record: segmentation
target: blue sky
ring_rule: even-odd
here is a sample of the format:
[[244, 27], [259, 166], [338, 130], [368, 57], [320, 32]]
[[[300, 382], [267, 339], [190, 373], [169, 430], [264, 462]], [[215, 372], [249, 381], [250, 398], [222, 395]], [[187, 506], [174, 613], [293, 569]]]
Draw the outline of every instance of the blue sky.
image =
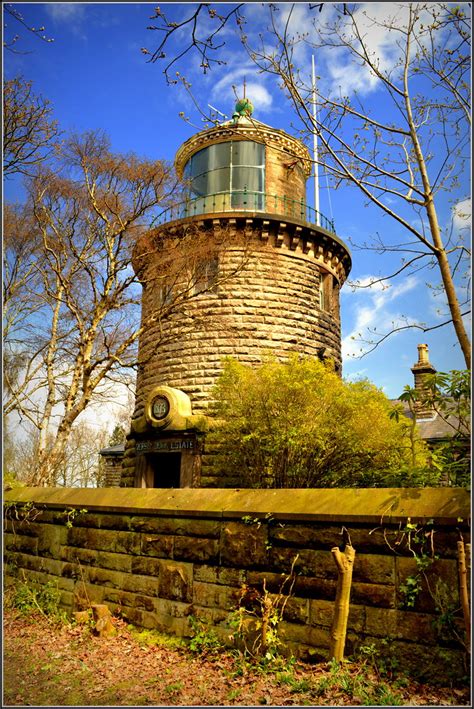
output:
[[[110, 135], [113, 150], [134, 153], [151, 158], [172, 160], [181, 143], [203, 126], [200, 116], [182, 86], [167, 86], [160, 63], [148, 63], [141, 47], [154, 50], [158, 33], [148, 30], [156, 3], [17, 3], [13, 6], [22, 13], [27, 23], [36, 27], [45, 26], [45, 32], [54, 42], [43, 42], [6, 16], [5, 40], [15, 34], [21, 35], [15, 47], [23, 53], [4, 52], [4, 79], [20, 74], [34, 82], [34, 90], [51, 101], [55, 116], [63, 130], [101, 129]], [[341, 298], [343, 354], [343, 375], [348, 378], [367, 377], [394, 399], [413, 379], [410, 370], [417, 358], [417, 343], [428, 343], [432, 364], [440, 371], [464, 368], [464, 361], [451, 325], [426, 333], [417, 330], [404, 332], [390, 338], [369, 354], [359, 359], [361, 345], [351, 338], [369, 326], [383, 332], [402, 317], [442, 322], [441, 303], [426, 284], [434, 275], [420, 273], [393, 281], [387, 289], [353, 290], [348, 283], [343, 288]], [[235, 100], [232, 84], [241, 88], [245, 77], [248, 95], [254, 102], [256, 119], [291, 132], [291, 116], [272, 77], [259, 75], [250, 65], [235, 42], [235, 32], [230, 26], [226, 33], [228, 66], [213, 69], [205, 78], [200, 71], [197, 58], [190, 56], [177, 68], [191, 79], [193, 92], [204, 107], [209, 103], [228, 115], [232, 113]], [[347, 242], [362, 242], [377, 232], [397, 240], [399, 227], [375, 208], [366, 206], [360, 194], [354, 189], [328, 190], [321, 175], [320, 209], [325, 215], [334, 219], [338, 236]], [[399, 256], [383, 257], [351, 247], [354, 266], [349, 280], [365, 280], [397, 267]], [[339, 82], [341, 89], [349, 91], [357, 85], [370, 91], [365, 79], [354, 67], [337, 66], [337, 62], [331, 66], [331, 76], [321, 78]], [[470, 210], [470, 188], [467, 168], [458, 190], [452, 197], [460, 212]], [[446, 199], [439, 213], [443, 224], [456, 229], [467, 224], [454, 215]], [[162, 10], [177, 19], [190, 9], [186, 3], [161, 3]], [[5, 199], [21, 199], [21, 186], [11, 179], [5, 186]], [[260, 2], [246, 8], [258, 28], [260, 20]], [[300, 4], [296, 19], [304, 26], [306, 5]], [[388, 58], [391, 48], [379, 38], [373, 38]], [[381, 12], [391, 3], [371, 3], [371, 8]], [[192, 120], [193, 127], [180, 118], [181, 111]], [[308, 200], [312, 203], [313, 186], [308, 182]]]

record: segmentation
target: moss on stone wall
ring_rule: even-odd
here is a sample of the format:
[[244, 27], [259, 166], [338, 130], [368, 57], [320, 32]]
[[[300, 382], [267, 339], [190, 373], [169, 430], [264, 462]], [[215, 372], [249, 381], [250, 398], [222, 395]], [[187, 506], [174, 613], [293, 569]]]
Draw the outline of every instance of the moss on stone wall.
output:
[[[337, 576], [330, 549], [342, 544], [341, 529], [345, 527], [356, 550], [348, 630], [347, 654], [367, 643], [380, 646], [380, 652], [390, 651], [419, 675], [447, 670], [462, 673], [463, 650], [455, 636], [440, 622], [439, 603], [432, 595], [441, 582], [445, 599], [458, 607], [457, 574], [455, 551], [460, 528], [466, 535], [470, 499], [466, 490], [449, 489], [395, 490], [249, 490], [21, 489], [5, 493], [6, 516], [4, 541], [7, 583], [13, 583], [18, 572], [31, 583], [55, 583], [61, 592], [62, 604], [72, 612], [93, 603], [106, 603], [112, 611], [141, 626], [186, 636], [191, 635], [190, 615], [215, 626], [221, 639], [230, 638], [229, 617], [236, 610], [243, 585], [278, 595], [282, 580], [292, 567], [297, 577], [279, 629], [282, 650], [305, 659], [327, 659]], [[432, 561], [420, 583], [420, 590], [407, 609], [402, 588], [418, 571], [412, 545], [396, 543], [409, 524], [418, 528], [421, 541], [427, 528], [438, 559]], [[7, 513], [14, 508], [19, 512], [25, 503], [35, 519]], [[69, 519], [64, 510], [88, 510]], [[460, 633], [463, 625], [455, 618]]]

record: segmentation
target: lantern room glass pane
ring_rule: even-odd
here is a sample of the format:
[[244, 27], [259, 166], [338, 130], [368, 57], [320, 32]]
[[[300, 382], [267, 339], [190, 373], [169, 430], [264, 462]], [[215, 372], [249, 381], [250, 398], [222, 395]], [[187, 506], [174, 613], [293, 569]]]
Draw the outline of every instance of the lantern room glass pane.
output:
[[196, 176], [207, 172], [209, 159], [208, 149], [200, 151], [194, 155], [193, 155], [189, 164], [190, 166], [190, 176]]
[[194, 195], [203, 196], [208, 193], [208, 187], [207, 172], [192, 179], [191, 184], [191, 191]]
[[214, 170], [207, 174], [207, 181], [208, 187], [207, 194], [211, 194], [219, 192], [228, 191], [230, 182], [230, 167]]
[[211, 170], [229, 166], [231, 161], [231, 143], [220, 143], [208, 147], [208, 165], [207, 169]]
[[239, 167], [234, 167], [232, 173], [232, 190], [245, 190], [253, 192], [262, 192], [264, 188], [263, 179], [263, 170], [259, 168]]
[[[228, 195], [230, 199], [225, 199], [221, 206], [224, 210], [242, 205], [244, 209], [263, 209], [264, 203], [265, 175], [265, 145], [250, 141], [233, 141], [211, 145], [194, 154], [186, 165], [184, 173], [185, 177], [189, 182], [191, 196], [197, 196], [203, 198], [209, 195]], [[198, 212], [213, 211], [213, 206], [217, 211], [220, 201], [205, 199]], [[238, 195], [242, 192], [249, 192], [253, 197], [248, 200]]]
[[232, 143], [232, 161], [233, 165], [237, 165], [256, 166], [263, 167], [265, 158], [265, 147], [261, 144], [248, 141], [241, 141]]

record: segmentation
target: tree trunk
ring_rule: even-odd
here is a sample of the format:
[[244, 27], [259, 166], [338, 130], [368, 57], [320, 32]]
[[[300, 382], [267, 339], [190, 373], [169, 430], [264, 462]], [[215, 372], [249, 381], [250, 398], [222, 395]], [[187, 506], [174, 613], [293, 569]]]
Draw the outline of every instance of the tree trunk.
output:
[[[459, 590], [460, 600], [463, 612], [465, 626], [467, 651], [470, 653], [470, 633], [471, 629], [470, 622], [470, 617], [469, 596], [467, 584], [468, 568], [469, 560], [466, 564], [466, 556], [464, 542], [458, 540], [457, 545], [458, 571], [459, 579]], [[466, 549], [468, 557], [470, 556], [470, 545], [466, 545]]]
[[461, 310], [452, 277], [452, 274], [445, 249], [437, 253], [437, 258], [444, 287], [453, 324], [461, 349], [463, 353], [467, 369], [471, 369], [471, 343], [463, 321]]
[[433, 190], [429, 177], [426, 160], [419, 140], [416, 123], [413, 117], [410, 93], [408, 87], [408, 75], [411, 40], [411, 32], [407, 40], [406, 59], [404, 77], [404, 85], [405, 103], [407, 114], [407, 121], [415, 155], [423, 185], [425, 200], [425, 209], [428, 219], [432, 241], [433, 251], [437, 260], [452, 322], [466, 363], [466, 368], [470, 370], [471, 352], [471, 344], [462, 319], [461, 309], [453, 280], [452, 272], [441, 234], [437, 212], [434, 201]]
[[349, 604], [352, 576], [353, 567], [355, 556], [355, 549], [347, 543], [342, 554], [337, 546], [330, 550], [338, 569], [338, 579], [335, 606], [335, 610], [331, 633], [330, 657], [339, 662], [343, 660], [349, 609]]

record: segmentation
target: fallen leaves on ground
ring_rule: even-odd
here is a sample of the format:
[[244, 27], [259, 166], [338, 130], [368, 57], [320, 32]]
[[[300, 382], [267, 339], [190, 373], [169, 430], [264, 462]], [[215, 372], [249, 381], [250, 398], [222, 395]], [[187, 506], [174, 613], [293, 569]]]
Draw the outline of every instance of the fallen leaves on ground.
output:
[[221, 652], [209, 657], [193, 654], [189, 649], [163, 645], [144, 644], [122, 620], [113, 619], [119, 633], [113, 638], [105, 639], [92, 635], [90, 627], [54, 622], [40, 615], [23, 615], [8, 609], [4, 615], [4, 706], [137, 706], [142, 705], [165, 706], [231, 706], [290, 706], [353, 706], [379, 702], [388, 705], [429, 706], [469, 706], [468, 688], [433, 688], [410, 681], [390, 683], [365, 666], [344, 664], [344, 682], [338, 681], [328, 665], [284, 664], [278, 669], [262, 671], [243, 662], [230, 653]]

